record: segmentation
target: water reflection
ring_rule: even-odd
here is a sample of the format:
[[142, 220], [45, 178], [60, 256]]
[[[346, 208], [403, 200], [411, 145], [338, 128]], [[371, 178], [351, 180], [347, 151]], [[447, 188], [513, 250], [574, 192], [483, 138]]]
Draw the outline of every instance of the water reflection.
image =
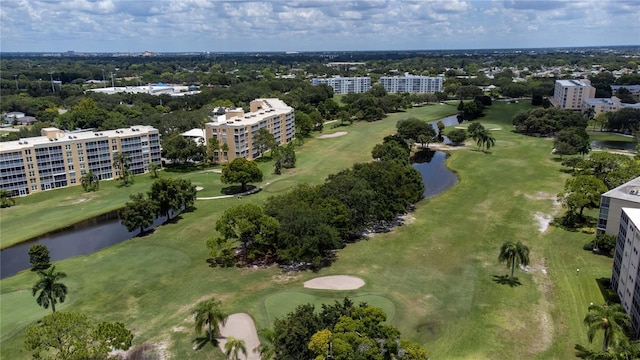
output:
[[420, 172], [425, 186], [424, 197], [427, 198], [435, 196], [441, 193], [457, 183], [458, 179], [455, 173], [454, 173], [445, 166], [445, 162], [448, 155], [443, 152], [426, 149], [418, 152], [412, 157], [412, 166]]

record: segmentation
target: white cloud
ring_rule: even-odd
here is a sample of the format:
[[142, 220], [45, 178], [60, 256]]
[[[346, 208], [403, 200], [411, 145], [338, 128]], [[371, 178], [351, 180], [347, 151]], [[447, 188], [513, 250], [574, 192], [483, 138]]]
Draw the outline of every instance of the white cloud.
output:
[[141, 0], [6, 0], [0, 3], [0, 51], [109, 51], [136, 50], [175, 51], [324, 50], [404, 49], [441, 48], [507, 47], [630, 44], [640, 44], [639, 33], [640, 1], [595, 1], [448, 0], [393, 0], [359, 1], [323, 0], [315, 1], [279, 1]]

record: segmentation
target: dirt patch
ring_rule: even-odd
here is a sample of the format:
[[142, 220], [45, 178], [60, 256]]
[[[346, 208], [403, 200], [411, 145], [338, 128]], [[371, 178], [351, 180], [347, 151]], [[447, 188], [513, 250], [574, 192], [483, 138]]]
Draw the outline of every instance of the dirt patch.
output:
[[411, 224], [411, 223], [415, 222], [416, 219], [415, 216], [414, 216], [410, 214], [405, 214], [401, 216], [400, 217], [404, 224]]
[[365, 285], [365, 281], [355, 276], [341, 275], [335, 276], [328, 276], [316, 278], [308, 281], [304, 283], [304, 287], [314, 289], [337, 290], [352, 290], [357, 289]]
[[536, 314], [535, 321], [532, 325], [537, 327], [538, 333], [536, 340], [531, 343], [530, 350], [531, 354], [537, 354], [545, 351], [552, 346], [555, 330], [551, 313], [553, 306], [550, 299], [553, 288], [552, 282], [547, 274], [547, 269], [545, 265], [545, 259], [532, 262], [531, 267], [533, 271], [533, 279], [536, 284], [541, 295], [540, 301], [533, 307], [532, 314]]
[[534, 215], [534, 219], [538, 224], [538, 229], [540, 233], [543, 233], [548, 229], [549, 225], [553, 219], [552, 215], [536, 212]]
[[227, 337], [233, 337], [244, 341], [248, 355], [245, 358], [244, 354], [240, 354], [239, 359], [246, 360], [260, 360], [260, 355], [253, 352], [253, 350], [260, 345], [259, 339], [255, 325], [251, 316], [245, 313], [237, 313], [231, 315], [227, 318], [226, 323], [220, 327], [220, 332], [221, 336], [218, 342], [220, 349], [224, 352]]
[[338, 137], [343, 136], [347, 134], [348, 133], [344, 131], [341, 131], [330, 134], [322, 135], [316, 138], [321, 139], [325, 139]]

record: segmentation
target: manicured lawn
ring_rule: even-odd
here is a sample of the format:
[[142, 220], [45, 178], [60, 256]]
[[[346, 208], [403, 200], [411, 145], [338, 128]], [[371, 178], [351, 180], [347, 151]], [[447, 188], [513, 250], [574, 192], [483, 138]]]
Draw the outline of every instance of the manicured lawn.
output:
[[[205, 241], [215, 234], [215, 221], [227, 207], [246, 201], [259, 203], [300, 183], [320, 184], [329, 175], [359, 162], [370, 161], [370, 152], [375, 143], [394, 131], [396, 121], [410, 116], [431, 120], [455, 113], [455, 106], [437, 105], [421, 107], [371, 123], [358, 123], [334, 130], [348, 132], [344, 136], [327, 139], [310, 139], [297, 151], [298, 167], [284, 172], [281, 176], [272, 175], [271, 162], [259, 163], [265, 174], [264, 191], [244, 199], [198, 200], [195, 211], [182, 214], [180, 221], [159, 227], [153, 235], [126, 241], [93, 254], [57, 262], [57, 268], [69, 274], [65, 282], [70, 290], [66, 310], [81, 311], [97, 319], [124, 321], [135, 334], [134, 344], [150, 343], [164, 345], [176, 359], [224, 359], [220, 351], [209, 348], [194, 353], [191, 342], [195, 337], [189, 311], [199, 300], [215, 295], [221, 299], [227, 312], [249, 312], [259, 328], [269, 326], [273, 318], [293, 310], [300, 302], [318, 304], [340, 300], [346, 295], [384, 308], [403, 335], [424, 345], [435, 359], [573, 359], [573, 346], [578, 342], [587, 345], [586, 330], [582, 322], [589, 302], [603, 302], [595, 279], [610, 277], [612, 260], [581, 250], [592, 236], [551, 227], [541, 234], [536, 216], [562, 214], [553, 201], [567, 177], [551, 154], [551, 140], [525, 137], [510, 131], [512, 116], [530, 105], [496, 103], [480, 122], [504, 129], [492, 132], [497, 144], [488, 154], [475, 150], [475, 146], [451, 152], [447, 165], [457, 173], [461, 181], [440, 196], [419, 202], [409, 224], [351, 245], [339, 252], [335, 264], [316, 273], [283, 274], [279, 269], [208, 268]], [[12, 221], [22, 221], [22, 226], [42, 228], [41, 216], [58, 223], [70, 216], [80, 218], [101, 208], [122, 206], [130, 192], [146, 191], [152, 180], [137, 180], [133, 187], [120, 189], [103, 182], [101, 189], [81, 204], [86, 210], [78, 209], [79, 204], [57, 207], [60, 202], [72, 203], [85, 195], [80, 188], [43, 193], [41, 206], [36, 196], [19, 199], [18, 206], [2, 210], [2, 244], [22, 235]], [[25, 272], [0, 281], [1, 325], [0, 358], [23, 359], [30, 357], [22, 347], [23, 327], [48, 312], [39, 308], [28, 290], [35, 280], [35, 274]], [[509, 270], [497, 260], [500, 245], [507, 240], [521, 240], [531, 248], [530, 271], [515, 270], [520, 285], [512, 287], [499, 281]], [[303, 282], [316, 276], [347, 274], [363, 277], [367, 284], [359, 290], [336, 292], [303, 289]], [[223, 187], [216, 173], [173, 174], [186, 177], [204, 188], [198, 196], [216, 196]]]

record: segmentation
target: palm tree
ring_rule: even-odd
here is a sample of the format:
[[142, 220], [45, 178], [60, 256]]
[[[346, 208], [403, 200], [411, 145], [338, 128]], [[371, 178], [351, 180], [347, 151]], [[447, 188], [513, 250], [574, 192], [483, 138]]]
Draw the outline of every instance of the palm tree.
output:
[[244, 340], [233, 337], [227, 337], [226, 342], [224, 347], [225, 349], [225, 354], [229, 360], [240, 360], [240, 353], [244, 354], [245, 358], [247, 357], [247, 353], [246, 346]]
[[505, 241], [501, 247], [499, 257], [499, 262], [506, 262], [507, 267], [511, 267], [510, 284], [513, 284], [513, 278], [516, 261], [517, 260], [519, 264], [526, 266], [529, 264], [529, 248], [523, 244], [519, 241], [515, 243], [511, 241]]
[[158, 178], [158, 175], [159, 165], [155, 163], [150, 163], [149, 166], [149, 170], [151, 173], [153, 178]]
[[481, 147], [487, 151], [493, 146], [495, 146], [495, 139], [488, 130], [483, 128], [478, 134], [477, 132], [477, 144], [480, 148]]
[[601, 305], [593, 304], [588, 307], [589, 312], [583, 322], [589, 327], [587, 335], [590, 343], [592, 343], [596, 333], [601, 330], [604, 332], [602, 352], [608, 352], [611, 345], [617, 347], [625, 344], [629, 341], [625, 333], [631, 326], [631, 321], [629, 315], [627, 315], [620, 304], [606, 305]]
[[225, 141], [220, 148], [220, 149], [223, 153], [225, 159], [228, 163], [228, 155], [229, 147], [227, 143]]
[[12, 197], [10, 192], [6, 190], [0, 190], [0, 207], [2, 208], [6, 208], [15, 205], [15, 201]]
[[219, 326], [220, 322], [224, 325], [226, 323], [227, 315], [220, 310], [221, 302], [214, 298], [212, 298], [198, 303], [192, 312], [195, 317], [195, 329], [198, 334], [202, 333], [203, 328], [206, 324], [209, 337], [209, 341], [213, 342], [214, 335], [217, 336], [220, 330]]
[[32, 290], [32, 295], [35, 296], [38, 291], [40, 292], [36, 300], [38, 304], [46, 309], [51, 305], [53, 313], [55, 310], [55, 305], [59, 299], [60, 303], [64, 303], [67, 293], [67, 286], [59, 282], [59, 280], [66, 277], [66, 274], [62, 272], [55, 272], [55, 266], [53, 266], [45, 271], [39, 271], [40, 280], [35, 284]]
[[113, 161], [116, 169], [118, 169], [120, 174], [118, 179], [123, 181], [124, 185], [129, 183], [129, 178], [130, 172], [128, 168], [128, 164], [130, 161], [129, 154], [122, 152], [117, 152], [113, 154]]
[[99, 187], [99, 180], [97, 176], [95, 175], [90, 171], [81, 177], [81, 184], [84, 190], [88, 192], [91, 191], [97, 190]]
[[269, 328], [264, 328], [257, 331], [262, 340], [266, 340], [260, 342], [260, 345], [253, 349], [253, 352], [259, 354], [262, 360], [271, 360], [275, 358], [275, 352], [274, 343], [276, 334], [274, 330]]

